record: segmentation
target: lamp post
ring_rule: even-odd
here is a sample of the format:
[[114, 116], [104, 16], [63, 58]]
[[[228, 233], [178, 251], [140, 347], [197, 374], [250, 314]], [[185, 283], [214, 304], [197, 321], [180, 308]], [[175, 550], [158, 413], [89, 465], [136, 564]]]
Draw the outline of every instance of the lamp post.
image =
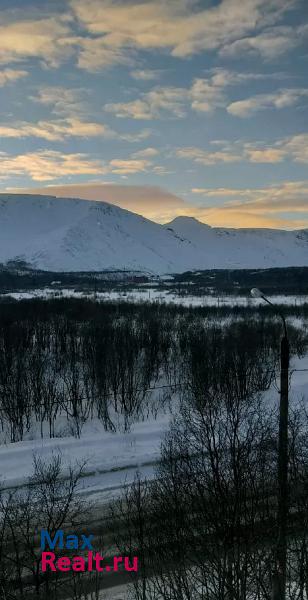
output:
[[278, 460], [278, 512], [277, 517], [278, 533], [275, 557], [275, 566], [273, 575], [272, 590], [272, 600], [285, 600], [286, 594], [286, 575], [287, 553], [287, 531], [288, 509], [288, 403], [289, 381], [289, 344], [288, 335], [285, 317], [275, 306], [258, 288], [252, 288], [251, 295], [255, 298], [261, 298], [272, 307], [276, 314], [281, 318], [283, 325], [283, 336], [281, 340], [280, 351], [280, 396], [279, 419]]

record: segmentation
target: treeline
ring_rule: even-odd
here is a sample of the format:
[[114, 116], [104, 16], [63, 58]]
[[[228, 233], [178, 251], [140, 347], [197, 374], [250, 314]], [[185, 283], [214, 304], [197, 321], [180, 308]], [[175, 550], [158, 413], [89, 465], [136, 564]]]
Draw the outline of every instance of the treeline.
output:
[[[172, 290], [176, 290], [180, 293], [184, 290], [192, 292], [196, 295], [207, 293], [213, 290], [215, 294], [242, 295], [249, 295], [251, 287], [259, 287], [264, 290], [266, 294], [286, 294], [299, 295], [308, 294], [308, 267], [287, 267], [283, 268], [255, 269], [211, 269], [185, 272], [172, 275]], [[0, 294], [12, 291], [29, 290], [53, 286], [57, 289], [65, 288], [82, 290], [86, 292], [128, 289], [137, 289], [140, 284], [157, 282], [157, 289], [166, 290], [166, 282], [162, 279], [136, 271], [131, 271], [73, 272], [57, 272], [34, 270], [22, 261], [14, 261], [5, 266], [0, 263]]]
[[[232, 388], [240, 399], [268, 388], [275, 377], [279, 358], [280, 323], [264, 317], [240, 319], [223, 326], [205, 317], [210, 315], [203, 309], [186, 310], [180, 307], [147, 304], [141, 305], [106, 303], [98, 304], [88, 301], [65, 300], [37, 301], [1, 304], [0, 323], [0, 422], [3, 438], [13, 442], [21, 440], [29, 433], [52, 437], [59, 434], [57, 424], [64, 419], [68, 433], [79, 436], [86, 420], [99, 418], [106, 430], [113, 431], [120, 427], [127, 430], [132, 422], [162, 409], [168, 400], [178, 404], [188, 392], [210, 390], [212, 396]], [[303, 352], [307, 343], [302, 333], [290, 326], [290, 334], [293, 352]]]
[[284, 268], [252, 269], [217, 269], [198, 271], [192, 271], [174, 275], [174, 283], [184, 285], [186, 284], [192, 286], [193, 292], [201, 293], [209, 287], [214, 289], [216, 293], [249, 295], [252, 287], [259, 287], [267, 294], [308, 294], [308, 267], [286, 267]]
[[108, 291], [116, 287], [120, 287], [123, 285], [136, 284], [148, 281], [148, 278], [138, 272], [120, 271], [88, 272], [58, 272], [34, 270], [30, 268], [22, 262], [13, 264], [9, 267], [0, 264], [0, 293], [22, 290], [30, 290], [53, 286], [57, 289], [66, 288], [83, 290], [88, 291], [96, 289], [102, 291]]

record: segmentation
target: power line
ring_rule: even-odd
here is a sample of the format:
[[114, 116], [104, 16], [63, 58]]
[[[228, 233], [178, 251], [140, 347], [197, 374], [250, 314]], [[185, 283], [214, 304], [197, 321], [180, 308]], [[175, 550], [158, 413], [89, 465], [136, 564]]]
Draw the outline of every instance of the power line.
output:
[[[145, 389], [141, 388], [134, 390], [133, 393], [136, 394], [141, 393], [146, 394], [153, 391], [167, 389], [178, 390], [176, 389], [187, 388], [187, 383], [174, 383], [172, 384], [166, 384], [157, 386], [153, 386]], [[114, 392], [110, 392], [107, 394], [103, 394], [100, 396], [96, 396], [92, 398], [94, 399], [103, 397], [103, 399], [114, 398], [120, 395]], [[46, 409], [48, 403], [36, 403], [32, 405], [32, 408], [37, 408], [42, 407]], [[290, 372], [290, 376], [297, 372], [308, 372], [308, 368], [303, 369], [292, 369]], [[273, 369], [267, 372], [267, 374], [278, 375], [280, 374], [280, 370]], [[78, 397], [78, 401], [82, 401], [92, 399], [88, 396]], [[61, 405], [61, 402], [56, 402], [51, 402], [51, 407], [56, 404]], [[0, 408], [0, 411], [3, 412], [3, 408]], [[31, 408], [30, 404], [27, 408]]]

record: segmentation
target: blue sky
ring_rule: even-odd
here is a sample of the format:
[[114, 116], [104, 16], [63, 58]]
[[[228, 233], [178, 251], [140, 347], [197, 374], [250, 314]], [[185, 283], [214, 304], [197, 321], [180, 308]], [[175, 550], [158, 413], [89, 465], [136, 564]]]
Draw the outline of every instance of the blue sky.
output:
[[308, 80], [308, 3], [304, 0], [149, 0], [80, 0], [62, 1], [0, 0], [0, 186], [2, 192], [25, 190], [109, 201], [163, 223], [180, 214], [188, 214], [212, 225], [295, 228], [308, 227]]

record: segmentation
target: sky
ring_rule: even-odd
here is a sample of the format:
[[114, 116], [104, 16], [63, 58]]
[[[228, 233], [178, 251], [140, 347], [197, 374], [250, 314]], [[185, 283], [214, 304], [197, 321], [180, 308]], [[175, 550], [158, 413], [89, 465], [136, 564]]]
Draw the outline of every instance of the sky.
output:
[[159, 222], [167, 222], [179, 215], [193, 216], [212, 226], [241, 227], [308, 228], [308, 1], [302, 0], [0, 0], [0, 192], [40, 193], [107, 201]]

